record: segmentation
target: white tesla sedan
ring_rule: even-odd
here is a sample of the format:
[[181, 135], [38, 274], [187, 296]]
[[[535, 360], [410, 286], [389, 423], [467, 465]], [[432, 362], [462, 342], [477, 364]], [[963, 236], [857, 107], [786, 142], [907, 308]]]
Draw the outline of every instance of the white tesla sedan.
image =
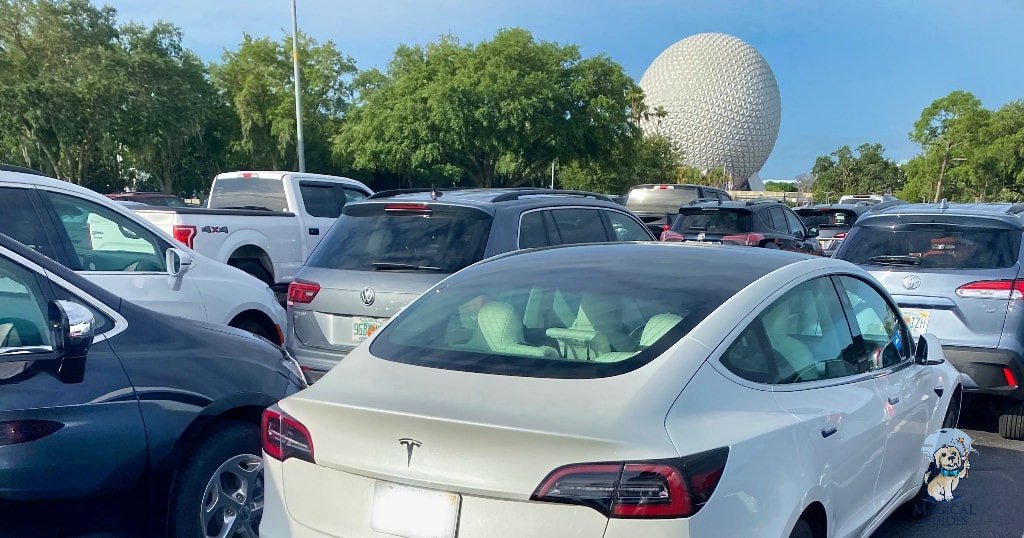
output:
[[922, 451], [926, 435], [957, 422], [963, 381], [931, 334], [915, 343], [889, 295], [865, 271], [842, 261], [767, 250], [702, 245], [637, 243], [587, 245], [522, 252], [486, 260], [451, 276], [421, 296], [313, 386], [282, 401], [263, 415], [266, 468], [265, 510], [260, 532], [263, 537], [380, 536], [429, 537], [654, 537], [795, 536], [816, 538], [869, 535], [895, 508], [917, 495], [928, 463]]

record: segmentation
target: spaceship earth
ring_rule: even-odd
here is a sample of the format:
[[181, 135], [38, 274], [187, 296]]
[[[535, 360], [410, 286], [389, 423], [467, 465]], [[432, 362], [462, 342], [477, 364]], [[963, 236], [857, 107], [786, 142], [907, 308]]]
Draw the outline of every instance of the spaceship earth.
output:
[[736, 37], [718, 33], [701, 33], [678, 41], [662, 52], [647, 69], [639, 83], [645, 94], [645, 103], [650, 111], [663, 107], [667, 115], [660, 118], [652, 116], [643, 120], [641, 126], [646, 133], [666, 135], [683, 151], [686, 164], [704, 170], [724, 167], [735, 183], [743, 182], [760, 170], [770, 155], [778, 136], [781, 119], [781, 100], [777, 82], [770, 67], [762, 55], [753, 47]]

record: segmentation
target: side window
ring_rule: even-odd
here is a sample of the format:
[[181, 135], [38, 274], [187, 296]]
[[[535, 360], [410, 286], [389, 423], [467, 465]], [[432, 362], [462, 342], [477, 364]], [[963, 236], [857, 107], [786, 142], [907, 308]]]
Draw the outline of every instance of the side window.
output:
[[775, 384], [785, 384], [832, 379], [856, 374], [865, 371], [857, 361], [858, 356], [840, 300], [830, 279], [826, 277], [804, 283], [787, 292], [761, 313], [730, 347], [721, 359], [724, 366], [737, 375], [756, 382]]
[[608, 219], [611, 228], [617, 241], [651, 241], [650, 236], [646, 228], [627, 215], [616, 211], [601, 211]]
[[336, 189], [341, 189], [345, 203], [354, 202], [365, 200], [368, 196], [368, 194], [362, 191], [353, 188], [337, 186]]
[[555, 223], [560, 240], [557, 244], [571, 244], [601, 242], [609, 241], [599, 212], [593, 209], [554, 209], [550, 213]]
[[330, 184], [317, 184], [305, 182], [300, 182], [299, 188], [304, 208], [307, 214], [314, 217], [318, 217], [337, 218], [340, 214], [345, 201], [343, 191], [340, 204], [336, 198], [336, 192], [334, 186]]
[[911, 357], [911, 340], [899, 314], [878, 291], [862, 280], [852, 277], [843, 276], [838, 278], [849, 301], [851, 324], [855, 333], [861, 337], [863, 345], [859, 350], [859, 360], [868, 365], [870, 370], [885, 368], [898, 364]]
[[769, 213], [771, 217], [772, 229], [780, 232], [787, 233], [789, 232], [786, 218], [781, 207], [776, 206], [769, 209]]
[[519, 248], [537, 248], [557, 244], [557, 239], [553, 237], [553, 226], [548, 216], [548, 211], [540, 210], [542, 211], [533, 211], [523, 214], [520, 222], [519, 239]]
[[804, 233], [805, 229], [797, 215], [792, 211], [786, 208], [782, 208], [778, 208], [784, 213], [787, 221], [790, 232], [793, 233], [799, 232]]
[[[50, 335], [46, 318], [47, 301], [39, 280], [34, 273], [6, 258], [0, 257], [0, 348], [50, 345]], [[18, 362], [0, 362], [0, 381], [14, 376], [24, 370], [26, 363]]]
[[76, 197], [46, 191], [45, 196], [49, 199], [62, 225], [62, 229], [74, 251], [78, 265], [70, 268], [74, 270], [93, 271], [163, 272], [167, 269], [164, 254], [166, 247], [159, 237], [127, 217], [99, 204]]
[[27, 189], [17, 188], [0, 188], [0, 207], [4, 207], [4, 218], [0, 219], [0, 232], [6, 235], [52, 259], [58, 259], [46, 234], [45, 226], [48, 220], [41, 219], [32, 203]]

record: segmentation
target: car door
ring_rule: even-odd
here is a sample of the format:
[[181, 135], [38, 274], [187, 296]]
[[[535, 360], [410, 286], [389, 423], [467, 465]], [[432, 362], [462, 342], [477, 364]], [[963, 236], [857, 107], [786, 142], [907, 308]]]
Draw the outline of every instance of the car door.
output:
[[152, 310], [198, 320], [208, 320], [203, 300], [189, 272], [173, 277], [168, 274], [166, 264], [166, 250], [172, 246], [136, 221], [104, 205], [67, 193], [39, 189], [43, 204], [50, 216], [49, 222], [55, 231], [64, 253], [58, 261], [119, 296]]
[[[42, 269], [9, 250], [0, 247], [0, 433], [0, 507], [7, 500], [75, 499], [125, 493], [139, 484], [147, 463], [147, 442], [139, 405], [132, 386], [120, 361], [111, 348], [108, 338], [125, 328], [125, 321], [115, 312], [61, 282], [51, 284]], [[68, 299], [88, 308], [93, 314], [96, 335], [84, 361], [84, 370], [80, 378], [59, 378], [48, 321], [48, 302], [54, 299]]]
[[[799, 422], [799, 431], [805, 442], [809, 464], [820, 476], [812, 477], [826, 489], [830, 499], [829, 516], [835, 523], [836, 536], [855, 535], [865, 527], [877, 512], [880, 505], [874, 495], [875, 484], [880, 472], [887, 431], [878, 384], [870, 373], [862, 372], [855, 363], [854, 342], [840, 299], [830, 277], [818, 277], [787, 290], [757, 317], [741, 340], [746, 339], [746, 352], [734, 356], [727, 352], [722, 359], [724, 365], [734, 371], [749, 371], [755, 380], [771, 385], [776, 402]], [[749, 355], [763, 353], [762, 360], [750, 360]]]
[[934, 388], [943, 386], [934, 369], [914, 363], [910, 333], [897, 309], [874, 286], [863, 280], [850, 276], [842, 276], [837, 278], [844, 297], [844, 302], [859, 349], [857, 354], [880, 376], [876, 379], [880, 385], [887, 424], [885, 451], [876, 491], [878, 499], [885, 504], [910, 489], [919, 487], [922, 473], [926, 466], [921, 454], [930, 420], [940, 405], [940, 397]]
[[806, 228], [800, 218], [791, 209], [784, 207], [778, 207], [783, 213], [787, 223], [792, 239], [793, 249], [802, 252], [812, 252], [816, 250], [812, 238], [808, 238], [808, 233]]

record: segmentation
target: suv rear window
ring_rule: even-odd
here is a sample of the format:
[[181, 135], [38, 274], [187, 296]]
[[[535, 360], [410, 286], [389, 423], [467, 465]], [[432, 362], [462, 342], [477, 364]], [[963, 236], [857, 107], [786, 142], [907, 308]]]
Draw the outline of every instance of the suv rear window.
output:
[[852, 226], [858, 217], [856, 211], [840, 209], [817, 209], [801, 208], [796, 211], [806, 227], [829, 228], [848, 228]]
[[370, 271], [424, 271], [451, 273], [482, 259], [490, 229], [491, 217], [484, 212], [473, 209], [418, 206], [395, 204], [351, 204], [344, 207], [342, 214], [307, 260], [306, 265], [321, 268]]
[[641, 367], [670, 347], [740, 288], [723, 279], [714, 285], [680, 286], [672, 266], [640, 266], [623, 271], [621, 262], [564, 267], [554, 272], [548, 264], [536, 262], [538, 256], [552, 251], [544, 250], [477, 266], [454, 275], [420, 297], [382, 329], [369, 348], [372, 355], [388, 361], [453, 370], [525, 377], [571, 378], [595, 378], [616, 375]]
[[275, 211], [289, 211], [282, 180], [276, 179], [246, 178], [234, 178], [229, 177], [216, 179], [213, 184], [208, 205], [212, 209], [249, 209]]
[[968, 226], [946, 223], [917, 224], [899, 224], [894, 227], [857, 226], [852, 231], [835, 257], [857, 264], [887, 266], [917, 266], [923, 268], [981, 269], [1008, 268], [1017, 262], [1021, 240], [1021, 230]]
[[748, 233], [752, 231], [752, 216], [749, 211], [741, 210], [731, 210], [712, 208], [705, 209], [685, 209], [679, 212], [679, 216], [674, 222], [671, 229], [678, 233], [704, 232], [714, 234], [735, 234]]

